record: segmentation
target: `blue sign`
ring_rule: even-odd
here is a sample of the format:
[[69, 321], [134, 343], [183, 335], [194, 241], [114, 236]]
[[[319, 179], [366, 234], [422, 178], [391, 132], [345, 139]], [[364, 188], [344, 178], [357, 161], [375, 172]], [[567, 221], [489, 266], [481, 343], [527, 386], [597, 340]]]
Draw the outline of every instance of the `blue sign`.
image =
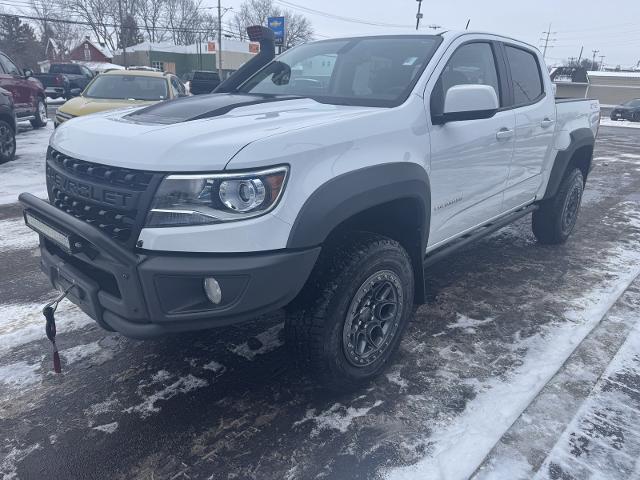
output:
[[285, 17], [268, 17], [268, 27], [274, 32], [275, 40], [275, 44], [279, 46], [284, 45], [285, 31]]

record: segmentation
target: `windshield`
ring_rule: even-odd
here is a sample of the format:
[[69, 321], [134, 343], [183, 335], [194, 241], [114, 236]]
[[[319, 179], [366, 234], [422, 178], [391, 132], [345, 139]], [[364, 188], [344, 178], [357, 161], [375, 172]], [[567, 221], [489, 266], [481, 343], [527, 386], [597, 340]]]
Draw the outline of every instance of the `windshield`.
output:
[[634, 107], [640, 107], [640, 99], [635, 99], [630, 101], [629, 101], [624, 104], [625, 106]]
[[441, 41], [441, 36], [396, 36], [392, 37], [371, 37], [348, 39], [327, 40], [299, 46], [283, 54], [244, 83], [238, 90], [245, 93], [305, 96], [324, 103], [390, 107], [399, 105], [406, 99]]
[[83, 96], [91, 98], [112, 99], [159, 100], [163, 100], [167, 98], [167, 83], [165, 79], [155, 77], [131, 75], [100, 75], [89, 85], [83, 94]]

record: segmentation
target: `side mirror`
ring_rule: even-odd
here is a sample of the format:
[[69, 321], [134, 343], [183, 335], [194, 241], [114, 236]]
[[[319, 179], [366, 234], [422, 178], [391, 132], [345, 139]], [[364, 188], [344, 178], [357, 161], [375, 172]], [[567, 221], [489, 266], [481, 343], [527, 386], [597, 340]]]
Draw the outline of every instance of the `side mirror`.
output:
[[79, 88], [74, 88], [70, 90], [70, 94], [74, 96], [77, 96], [81, 94], [82, 90]]
[[23, 73], [25, 78], [29, 78], [33, 76], [33, 71], [30, 69], [24, 69]]
[[442, 124], [453, 121], [457, 121], [472, 120], [490, 118], [496, 113], [499, 108], [499, 102], [497, 94], [494, 88], [487, 85], [466, 84], [450, 87], [446, 94], [444, 104], [444, 114], [435, 116], [434, 121], [435, 124]]

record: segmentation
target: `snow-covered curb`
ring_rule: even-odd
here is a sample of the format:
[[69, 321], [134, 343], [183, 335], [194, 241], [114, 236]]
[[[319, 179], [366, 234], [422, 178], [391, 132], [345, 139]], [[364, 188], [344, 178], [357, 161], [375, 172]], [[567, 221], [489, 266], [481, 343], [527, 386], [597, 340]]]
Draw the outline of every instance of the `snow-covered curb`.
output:
[[429, 478], [450, 480], [470, 478], [493, 447], [564, 363], [586, 336], [591, 332], [626, 289], [640, 273], [640, 251], [623, 250], [609, 263], [611, 270], [602, 272], [606, 281], [574, 302], [574, 309], [566, 312], [566, 321], [551, 327], [528, 343], [528, 351], [521, 366], [513, 371], [508, 378], [494, 381], [486, 385], [465, 411], [450, 424], [437, 426], [429, 439], [434, 447], [427, 457], [416, 464], [391, 470], [386, 474], [389, 480], [412, 480]]

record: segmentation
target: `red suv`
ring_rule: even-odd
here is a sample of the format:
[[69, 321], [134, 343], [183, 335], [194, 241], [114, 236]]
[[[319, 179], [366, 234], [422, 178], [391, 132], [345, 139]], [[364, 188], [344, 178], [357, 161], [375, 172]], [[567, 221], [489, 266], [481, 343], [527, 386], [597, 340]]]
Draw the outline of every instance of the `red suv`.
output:
[[0, 51], [0, 87], [8, 91], [12, 94], [16, 117], [18, 121], [25, 120], [29, 120], [34, 128], [39, 128], [45, 126], [47, 122], [47, 115], [45, 91], [42, 85], [39, 81], [32, 77], [32, 73], [29, 69], [22, 72], [8, 56]]

